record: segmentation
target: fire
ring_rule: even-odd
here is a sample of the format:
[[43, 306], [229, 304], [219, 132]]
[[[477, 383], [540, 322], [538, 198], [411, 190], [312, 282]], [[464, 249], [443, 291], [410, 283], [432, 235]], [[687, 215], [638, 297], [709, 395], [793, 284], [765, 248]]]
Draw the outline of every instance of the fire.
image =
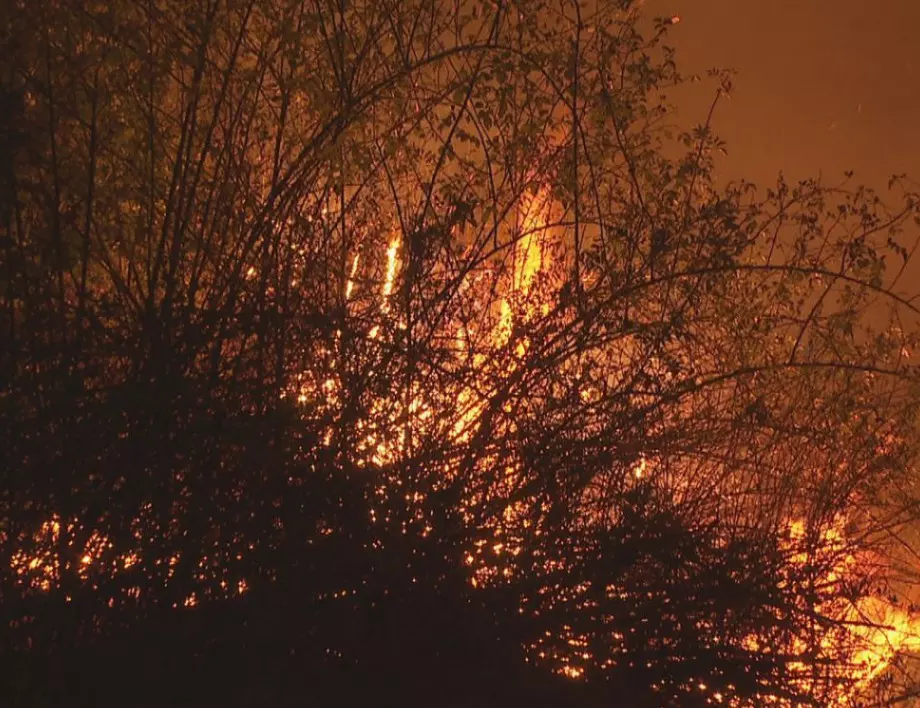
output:
[[347, 301], [351, 299], [354, 289], [354, 280], [358, 267], [360, 254], [355, 254], [353, 259], [349, 277], [346, 284], [345, 299]]
[[[511, 246], [511, 268], [497, 303], [498, 315], [487, 334], [485, 348], [472, 324], [462, 323], [456, 328], [454, 353], [478, 372], [477, 380], [457, 391], [454, 399], [459, 412], [453, 424], [453, 440], [468, 444], [476, 434], [489, 401], [481, 392], [514, 373], [530, 345], [525, 330], [529, 321], [547, 313], [559, 288], [537, 288], [552, 263], [548, 232], [550, 201], [545, 191], [525, 198], [519, 210], [516, 237]], [[825, 633], [820, 650], [831, 654], [842, 641], [853, 647], [845, 663], [850, 667], [834, 700], [843, 705], [878, 678], [901, 652], [916, 649], [920, 640], [920, 618], [880, 597], [871, 596], [844, 607], [821, 606], [812, 608], [837, 617], [841, 631]], [[511, 581], [516, 574], [514, 559], [521, 554], [529, 534], [540, 534], [528, 521], [529, 500], [518, 500], [506, 506], [502, 514], [464, 554], [461, 563], [468, 569], [471, 586], [478, 588]], [[526, 648], [529, 656], [551, 666], [557, 673], [572, 679], [584, 679], [594, 659], [587, 637], [566, 626], [555, 636]], [[864, 560], [843, 552], [847, 545], [843, 521], [821, 533], [820, 552], [841, 555], [821, 581], [827, 597], [837, 597], [840, 586]], [[368, 467], [382, 468], [395, 463], [405, 451], [405, 436], [370, 430], [364, 422], [357, 423], [365, 436], [357, 449], [368, 454]], [[400, 238], [393, 238], [386, 247], [384, 276], [380, 288], [380, 313], [390, 315], [393, 308], [390, 303], [400, 272]], [[802, 520], [789, 522], [790, 564], [803, 565], [812, 560], [805, 546], [806, 526]], [[407, 413], [420, 428], [432, 423], [433, 409], [425, 392], [413, 392]], [[630, 469], [632, 479], [639, 485], [655, 473], [651, 457], [640, 454]], [[501, 495], [514, 490], [522, 462], [518, 461], [505, 467], [504, 477], [491, 492]], [[584, 598], [589, 586], [583, 584], [567, 595], [560, 595], [557, 601], [590, 612], [591, 606]], [[732, 698], [700, 681], [693, 685], [696, 690], [710, 694], [711, 702], [735, 705]], [[373, 402], [370, 418], [375, 418], [400, 403], [383, 399]], [[810, 668], [803, 663], [793, 665], [800, 686], [808, 690]], [[595, 385], [582, 385], [577, 394], [587, 404], [601, 395]], [[767, 652], [777, 650], [755, 636], [744, 641], [747, 648]], [[803, 656], [809, 649], [805, 635], [786, 649]], [[352, 295], [351, 283], [357, 274], [358, 258], [354, 256], [346, 295]], [[331, 386], [325, 386], [325, 399], [334, 405], [338, 397]], [[464, 502], [471, 508], [483, 502], [485, 497], [473, 495]], [[374, 325], [368, 335], [372, 341], [382, 337], [380, 325]], [[494, 464], [487, 451], [480, 461], [485, 469]], [[543, 588], [547, 596], [563, 592], [558, 588]], [[397, 412], [391, 417], [392, 426], [399, 428]], [[588, 523], [602, 523], [601, 517], [589, 517]], [[510, 357], [501, 355], [511, 345]], [[674, 494], [680, 493], [677, 481]], [[553, 562], [547, 559], [547, 571]]]
[[[559, 294], [559, 282], [552, 282], [553, 244], [549, 237], [551, 201], [545, 190], [522, 199], [510, 251], [511, 264], [492, 308], [484, 307], [480, 317], [454, 325], [453, 360], [444, 366], [466, 367], [476, 373], [475, 380], [445, 392], [431, 391], [412, 381], [406, 392], [395, 390], [368, 402], [368, 415], [355, 423], [357, 464], [372, 473], [395, 467], [410, 445], [410, 431], [416, 435], [438, 430], [438, 411], [449, 405], [457, 410], [449, 435], [461, 447], [474, 441], [489, 407], [489, 392], [514, 375], [531, 349], [526, 327], [549, 312]], [[844, 705], [882, 675], [900, 653], [920, 649], [920, 618], [886, 598], [872, 595], [843, 605], [841, 587], [863, 563], [875, 561], [850, 550], [843, 518], [818, 533], [818, 542], [808, 545], [809, 529], [804, 520], [790, 520], [787, 535], [790, 566], [804, 566], [818, 555], [829, 559], [824, 576], [816, 583], [824, 589], [817, 606], [809, 608], [837, 618], [837, 626], [822, 637], [817, 651], [832, 654], [842, 643], [852, 647], [846, 662], [848, 670], [834, 703]], [[516, 560], [542, 531], [530, 512], [538, 502], [514, 497], [526, 463], [510, 455], [497, 479], [479, 486], [462, 501], [469, 512], [495, 498], [510, 500], [459, 559], [475, 589], [510, 582], [521, 572]], [[33, 590], [48, 592], [61, 581], [61, 560], [57, 550], [64, 520], [52, 515], [11, 558], [11, 566], [21, 583]], [[589, 636], [565, 625], [524, 649], [529, 659], [542, 662], [556, 672], [574, 680], [584, 679], [597, 667]], [[366, 331], [366, 343], [383, 347], [409, 324], [399, 321], [393, 295], [400, 289], [402, 237], [394, 236], [384, 248], [382, 275], [376, 270], [376, 320]], [[94, 532], [80, 549], [73, 548], [81, 580], [88, 583], [104, 566], [128, 573], [145, 562], [140, 548], [114, 549], [112, 541]], [[330, 421], [343, 403], [342, 373], [331, 363], [323, 370], [304, 372], [285, 394], [303, 404], [318, 406]], [[588, 582], [571, 587], [548, 584], [539, 591], [551, 606], [562, 606], [586, 613], [595, 610]], [[250, 590], [245, 578], [229, 579], [214, 559], [200, 558], [198, 579], [204, 584], [218, 584], [224, 596], [241, 595]], [[422, 512], [421, 498], [399, 490], [399, 479], [382, 478], [376, 492], [382, 501], [392, 494], [404, 494], [407, 505], [418, 512], [412, 520], [422, 537], [436, 530]], [[346, 308], [356, 307], [368, 288], [356, 288], [363, 259], [355, 252], [346, 271], [344, 294]], [[585, 496], [584, 524], [602, 526], [614, 511], [590, 486]], [[640, 451], [626, 471], [629, 485], [641, 485], [658, 474], [654, 456]], [[587, 405], [601, 398], [600, 383], [578, 380], [575, 394]], [[691, 687], [710, 696], [712, 702], [736, 705], [731, 697], [697, 680]], [[473, 476], [494, 466], [500, 457], [487, 449], [472, 465]], [[803, 662], [794, 665], [795, 681], [808, 690], [812, 669]], [[764, 637], [748, 636], [743, 645], [755, 651], [776, 651]], [[803, 632], [787, 650], [796, 655], [808, 654], [810, 638]], [[200, 605], [206, 593], [190, 592], [180, 604], [187, 609]], [[544, 566], [547, 575], [566, 571], [564, 562], [546, 558]], [[328, 447], [334, 440], [334, 423], [329, 423], [322, 438]], [[319, 360], [336, 362], [336, 351], [319, 350]], [[176, 554], [167, 560], [169, 580], [180, 559]], [[505, 402], [502, 411], [513, 419], [517, 403]], [[375, 253], [365, 251], [366, 262], [381, 257], [382, 243]], [[71, 540], [78, 523], [70, 519], [65, 526]], [[458, 472], [449, 466], [441, 472], [447, 480]], [[373, 523], [387, 522], [372, 508]], [[613, 584], [605, 589], [609, 595], [621, 592]], [[135, 586], [125, 592], [134, 598], [140, 592]], [[613, 632], [609, 639], [612, 644], [624, 639]], [[624, 356], [630, 345], [626, 342], [616, 356]], [[614, 661], [607, 659], [598, 668], [609, 669]], [[255, 269], [249, 268], [245, 277], [255, 278]], [[340, 346], [340, 333], [329, 349]], [[520, 613], [536, 611], [522, 604]]]
[[888, 667], [895, 656], [904, 651], [915, 651], [920, 649], [920, 618], [878, 597], [871, 597], [854, 606], [847, 619], [852, 622], [850, 631], [865, 641], [866, 646], [853, 655], [852, 662], [859, 673], [859, 682], [863, 685], [868, 685]]
[[397, 272], [399, 265], [399, 257], [400, 239], [397, 237], [392, 240], [387, 249], [386, 255], [387, 259], [386, 270], [386, 274], [383, 287], [381, 309], [386, 313], [389, 309], [389, 302], [388, 300], [392, 293]]
[[[847, 661], [852, 686], [835, 697], [838, 705], [849, 705], [852, 698], [878, 678], [900, 653], [920, 648], [920, 615], [909, 612], [886, 598], [875, 595], [861, 597], [853, 602], [843, 599], [846, 595], [838, 590], [859, 564], [878, 562], [869, 553], [850, 550], [845, 530], [845, 519], [838, 518], [830, 525], [820, 531], [818, 543], [807, 550], [800, 550], [807, 534], [806, 525], [802, 520], [795, 520], [789, 524], [789, 539], [797, 548], [791, 558], [793, 563], [801, 565], [811, 560], [812, 553], [829, 558], [828, 568], [818, 584], [824, 587], [825, 602], [838, 605], [827, 609], [839, 620], [838, 631], [825, 633], [819, 647], [825, 651], [833, 651], [836, 643], [841, 641], [852, 648]], [[803, 664], [800, 668], [806, 674], [808, 669]], [[806, 641], [803, 637], [800, 641], [803, 649]]]
[[[501, 311], [499, 321], [492, 334], [492, 341], [496, 347], [503, 347], [510, 339], [515, 318], [524, 319], [533, 314], [534, 303], [526, 301], [536, 278], [546, 264], [545, 246], [548, 199], [546, 191], [527, 197], [520, 209], [518, 230], [520, 235], [512, 247], [512, 263], [510, 283], [500, 305]], [[516, 352], [518, 356], [523, 356], [527, 345], [522, 341], [518, 346]], [[523, 302], [524, 310], [515, 312], [514, 300]]]

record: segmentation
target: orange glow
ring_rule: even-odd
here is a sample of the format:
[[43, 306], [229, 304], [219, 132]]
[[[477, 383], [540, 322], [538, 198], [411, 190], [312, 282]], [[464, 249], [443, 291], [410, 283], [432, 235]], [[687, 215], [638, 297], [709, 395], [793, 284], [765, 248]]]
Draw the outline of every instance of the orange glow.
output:
[[354, 280], [359, 264], [359, 254], [356, 254], [353, 259], [349, 277], [346, 284], [345, 297], [346, 301], [351, 299], [354, 288]]
[[[807, 544], [808, 528], [803, 520], [789, 522], [788, 531], [791, 564], [800, 566], [815, 560], [826, 560], [828, 568], [823, 577], [814, 583], [821, 589], [819, 602], [812, 609], [837, 620], [837, 625], [823, 632], [817, 646], [809, 639], [809, 628], [803, 628], [788, 650], [795, 655], [810, 656], [817, 649], [819, 660], [822, 655], [832, 656], [843, 647], [850, 648], [837, 693], [829, 697], [829, 705], [850, 705], [888, 668], [898, 653], [920, 649], [920, 614], [912, 613], [883, 597], [871, 595], [849, 602], [840, 586], [861, 564], [877, 561], [866, 553], [858, 556], [849, 551], [842, 518], [821, 530], [816, 544]], [[800, 677], [792, 680], [807, 692], [812, 689], [811, 667], [803, 661], [791, 663], [792, 671]], [[754, 637], [748, 637], [744, 643], [749, 649], [769, 651], [769, 644]], [[792, 706], [788, 702], [770, 697], [766, 702], [772, 705]]]
[[387, 312], [389, 308], [388, 299], [392, 293], [397, 272], [399, 265], [399, 259], [398, 255], [400, 246], [400, 239], [397, 237], [392, 240], [387, 249], [386, 255], [387, 257], [386, 272], [382, 295], [382, 309]]
[[[443, 366], [473, 373], [452, 389], [437, 392], [414, 380], [365, 402], [367, 414], [353, 422], [355, 462], [364, 472], [381, 475], [374, 491], [382, 503], [397, 494], [411, 512], [399, 531], [426, 536], [436, 530], [417, 492], [407, 492], [395, 470], [411, 446], [411, 436], [438, 433], [439, 412], [449, 406], [454, 414], [445, 433], [461, 448], [475, 440], [489, 409], [490, 396], [517, 373], [522, 362], [533, 350], [527, 327], [545, 317], [559, 296], [559, 284], [550, 279], [554, 250], [549, 234], [551, 200], [545, 190], [523, 200], [509, 245], [511, 266], [499, 283], [497, 298], [485, 304], [470, 322], [450, 324], [452, 360]], [[802, 519], [788, 523], [788, 562], [802, 567], [817, 554], [834, 560], [820, 583], [824, 588], [820, 605], [810, 608], [839, 619], [838, 629], [826, 632], [815, 649], [805, 631], [786, 649], [797, 658], [813, 650], [830, 656], [844, 640], [850, 647], [846, 679], [853, 680], [833, 701], [843, 706], [885, 672], [900, 652], [920, 649], [920, 618], [876, 595], [844, 605], [839, 587], [866, 559], [849, 552], [843, 520], [819, 533], [817, 548], [808, 548], [808, 527]], [[518, 495], [526, 470], [526, 456], [513, 450], [504, 457], [488, 448], [470, 464], [470, 474], [480, 483], [462, 499], [464, 523], [471, 523], [476, 509], [502, 499], [492, 519], [475, 528], [477, 541], [460, 551], [471, 587], [482, 588], [508, 583], [528, 571], [518, 558], [541, 533], [539, 501]], [[394, 298], [401, 269], [401, 239], [395, 235], [386, 246], [382, 282], [378, 262], [376, 289], [356, 288], [362, 259], [353, 255], [343, 294], [349, 309], [359, 309], [362, 296], [380, 297], [368, 308], [374, 317], [363, 344], [378, 348], [391, 344], [400, 325]], [[316, 359], [329, 363], [301, 373], [285, 394], [320, 411], [324, 424], [322, 443], [331, 446], [344, 405], [346, 378], [337, 365], [341, 337], [318, 350]], [[579, 681], [596, 668], [609, 669], [615, 662], [594, 657], [590, 636], [565, 625], [523, 649], [529, 660], [539, 660], [557, 674]], [[15, 552], [10, 563], [21, 583], [35, 590], [48, 592], [60, 582], [62, 560], [57, 553], [62, 521], [55, 516], [43, 523], [26, 548]], [[127, 548], [115, 552], [109, 539], [94, 533], [79, 551], [78, 575], [87, 582], [105, 566], [124, 573], [147, 562], [140, 550]], [[203, 587], [215, 584], [221, 591], [200, 590], [186, 595], [181, 607], [192, 608], [216, 596], [229, 597], [250, 591], [246, 580], [229, 574], [218, 558], [198, 558], [196, 579]], [[570, 587], [548, 584], [538, 590], [550, 607], [592, 612], [598, 605], [589, 599], [589, 583]], [[627, 487], [636, 488], [657, 480], [664, 472], [653, 452], [635, 451], [620, 471]], [[601, 527], [616, 511], [596, 488], [588, 486], [579, 522]], [[573, 377], [572, 395], [588, 405], [601, 399], [603, 383]], [[771, 652], [769, 637], [748, 636], [740, 643], [749, 650]], [[803, 662], [793, 663], [794, 682], [808, 690], [811, 668]], [[525, 401], [503, 401], [500, 409], [515, 426]], [[568, 570], [564, 561], [540, 559], [547, 576]], [[372, 523], [390, 523], [384, 502], [369, 511]], [[176, 554], [165, 560], [167, 581], [172, 581], [181, 558]], [[628, 359], [631, 343], [627, 338], [610, 357]], [[710, 684], [695, 679], [687, 685], [688, 690], [710, 693]], [[365, 251], [366, 262], [382, 258], [383, 243]], [[449, 462], [438, 472], [450, 480], [458, 474], [455, 462]], [[734, 705], [732, 697], [713, 691], [707, 700]], [[611, 632], [609, 643], [620, 643], [624, 637]], [[135, 586], [125, 594], [136, 599], [141, 591]], [[783, 705], [782, 701], [764, 697], [764, 704]], [[522, 603], [520, 614], [538, 612]], [[348, 588], [333, 594], [333, 598], [347, 597]], [[622, 590], [606, 586], [608, 597]], [[335, 533], [324, 527], [319, 535]], [[679, 481], [671, 489], [680, 494]]]

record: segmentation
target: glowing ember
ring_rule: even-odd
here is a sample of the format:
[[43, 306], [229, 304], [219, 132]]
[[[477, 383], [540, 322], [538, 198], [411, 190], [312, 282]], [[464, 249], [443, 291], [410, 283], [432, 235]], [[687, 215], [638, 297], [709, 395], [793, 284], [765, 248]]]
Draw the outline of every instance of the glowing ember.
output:
[[[475, 589], [511, 583], [530, 571], [521, 560], [540, 536], [543, 501], [521, 492], [530, 462], [520, 449], [500, 451], [477, 439], [491, 416], [502, 416], [508, 429], [515, 433], [528, 408], [527, 396], [509, 396], [510, 385], [536, 347], [527, 329], [559, 304], [561, 280], [552, 275], [554, 245], [549, 237], [551, 202], [546, 191], [523, 200], [510, 244], [511, 268], [499, 282], [498, 295], [465, 321], [449, 323], [452, 339], [441, 367], [450, 372], [460, 371], [473, 376], [457, 377], [462, 383], [439, 391], [414, 380], [360, 402], [366, 414], [357, 416], [352, 428], [356, 465], [369, 474], [380, 474], [370, 520], [376, 524], [390, 523], [386, 501], [403, 498], [410, 520], [399, 520], [401, 533], [425, 537], [437, 530], [425, 512], [421, 494], [406, 491], [396, 470], [415, 439], [441, 434], [442, 417], [448, 419], [448, 438], [462, 450], [477, 443], [483, 450], [467, 462], [450, 459], [436, 472], [446, 484], [456, 479], [464, 463], [472, 480], [461, 503], [461, 518], [474, 529], [476, 541], [462, 551], [461, 561]], [[773, 647], [769, 636], [744, 636], [741, 647], [765, 654], [783, 649], [794, 657], [812, 655], [813, 663], [792, 662], [793, 681], [807, 692], [813, 684], [814, 662], [847, 646], [846, 673], [832, 702], [843, 705], [881, 676], [899, 653], [920, 649], [920, 618], [882, 597], [872, 596], [845, 603], [841, 587], [864, 564], [878, 561], [850, 551], [843, 518], [839, 520], [813, 534], [804, 520], [789, 521], [786, 548], [790, 568], [802, 567], [819, 558], [827, 569], [813, 584], [820, 589], [809, 607], [802, 599], [802, 614], [821, 614], [838, 620], [816, 643], [805, 629], [788, 647]], [[105, 567], [129, 574], [147, 563], [140, 546], [115, 549], [109, 539], [95, 532], [78, 548], [72, 544], [78, 522], [51, 516], [11, 557], [10, 565], [23, 586], [45, 593], [58, 586], [66, 561], [59, 547], [62, 530], [66, 530], [79, 578], [88, 583]], [[323, 445], [340, 444], [335, 424], [344, 418], [346, 379], [338, 364], [342, 337], [338, 331], [335, 340], [317, 351], [317, 369], [302, 372], [283, 396], [290, 396], [323, 423]], [[386, 245], [383, 277], [376, 289], [356, 288], [362, 259], [353, 255], [343, 291], [348, 310], [359, 307], [362, 298], [378, 296], [363, 344], [385, 350], [411, 325], [398, 319], [394, 297], [402, 271], [401, 240], [397, 235]], [[598, 658], [590, 635], [565, 624], [523, 648], [527, 657], [574, 681], [616, 666], [617, 658]], [[664, 470], [653, 450], [632, 449], [622, 467], [613, 472], [623, 488], [636, 489], [661, 481], [677, 499], [686, 490], [679, 470]], [[227, 597], [249, 592], [247, 580], [229, 575], [225, 561], [216, 554], [198, 559], [195, 577], [202, 589], [187, 595], [180, 606], [190, 609], [215, 596]], [[592, 589], [619, 598], [625, 591], [613, 584], [595, 589], [587, 581], [570, 586], [548, 581], [534, 593], [547, 608], [595, 614], [600, 602], [591, 598]], [[586, 486], [574, 523], [602, 531], [620, 511], [605, 494], [609, 479]], [[600, 400], [610, 380], [584, 380], [574, 370], [567, 385], [572, 396], [589, 407]], [[706, 694], [710, 702], [736, 705], [731, 696], [696, 676], [685, 688]], [[636, 342], [626, 336], [599, 354], [614, 363], [632, 357]], [[566, 561], [545, 557], [534, 560], [543, 579], [561, 575], [570, 569]], [[165, 560], [167, 582], [172, 580], [181, 558], [177, 553]], [[383, 243], [365, 251], [365, 261], [380, 260]], [[536, 615], [542, 610], [522, 600], [520, 613]], [[614, 648], [625, 638], [612, 631], [605, 639]], [[476, 293], [474, 276], [467, 276], [466, 290]], [[135, 585], [124, 592], [135, 599], [141, 591]], [[764, 704], [785, 705], [781, 699], [765, 697]], [[348, 597], [348, 588], [332, 594], [334, 599]], [[246, 278], [256, 277], [255, 268], [247, 269]], [[320, 536], [332, 534], [332, 529], [319, 529]], [[662, 363], [661, 380], [670, 375]], [[143, 540], [143, 531], [135, 531], [137, 541]], [[492, 505], [495, 513], [479, 513]], [[439, 414], [449, 409], [453, 418]]]

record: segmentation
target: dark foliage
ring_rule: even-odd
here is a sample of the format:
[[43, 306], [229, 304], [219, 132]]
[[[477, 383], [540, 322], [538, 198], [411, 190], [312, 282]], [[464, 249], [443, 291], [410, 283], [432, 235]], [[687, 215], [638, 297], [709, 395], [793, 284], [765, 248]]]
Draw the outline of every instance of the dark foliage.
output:
[[[101, 3], [39, 0], [9, 3], [0, 20], [0, 701], [21, 706], [502, 706], [820, 705], [849, 692], [860, 675], [850, 663], [865, 636], [852, 632], [852, 610], [893, 588], [890, 555], [917, 510], [913, 477], [917, 371], [909, 363], [914, 305], [895, 291], [886, 260], [909, 257], [900, 240], [917, 208], [910, 192], [892, 211], [868, 191], [780, 182], [761, 198], [745, 183], [718, 190], [711, 181], [713, 156], [722, 146], [707, 126], [673, 134], [664, 90], [680, 82], [661, 21], [647, 29], [632, 2], [403, 2], [305, 2], [301, 0], [152, 0]], [[864, 313], [885, 305], [885, 328], [865, 328]]]

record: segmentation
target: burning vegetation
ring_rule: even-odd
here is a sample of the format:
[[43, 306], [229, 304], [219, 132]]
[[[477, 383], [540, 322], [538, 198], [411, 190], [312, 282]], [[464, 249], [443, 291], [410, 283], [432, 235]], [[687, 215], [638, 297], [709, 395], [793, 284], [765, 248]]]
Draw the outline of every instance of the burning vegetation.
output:
[[[8, 630], [2, 650], [19, 677], [17, 701], [36, 694], [60, 656], [118, 657], [120, 645], [152, 653], [188, 641], [188, 665], [262, 653], [291, 672], [306, 671], [319, 704], [348, 704], [345, 687], [319, 681], [328, 669], [427, 705], [455, 705], [427, 684], [411, 695], [405, 676], [447, 675], [460, 702], [473, 666], [480, 681], [517, 686], [523, 677], [572, 705], [874, 705], [908, 696], [920, 619], [911, 602], [916, 524], [916, 307], [896, 290], [918, 201], [904, 189], [885, 202], [865, 189], [805, 182], [758, 192], [745, 182], [718, 188], [711, 173], [720, 144], [707, 124], [679, 133], [664, 92], [683, 81], [664, 42], [674, 18], [648, 25], [630, 3], [356, 2], [335, 6], [290, 0], [89, 4], [39, 1], [37, 10], [4, 18], [5, 94], [4, 136], [2, 321], [0, 593]], [[717, 75], [717, 100], [731, 89], [726, 76]]]

